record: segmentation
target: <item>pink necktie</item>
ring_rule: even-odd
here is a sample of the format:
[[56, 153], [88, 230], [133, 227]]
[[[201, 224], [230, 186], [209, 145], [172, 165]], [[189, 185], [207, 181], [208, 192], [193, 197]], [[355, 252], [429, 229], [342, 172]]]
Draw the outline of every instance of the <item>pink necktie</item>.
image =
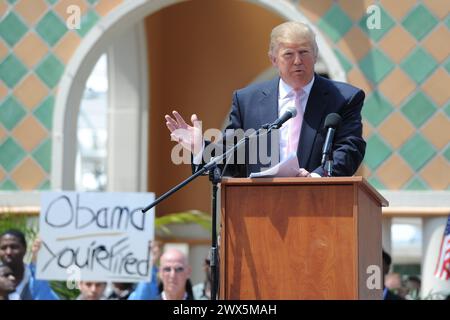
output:
[[299, 142], [300, 134], [303, 118], [303, 109], [301, 105], [301, 102], [305, 92], [301, 89], [295, 93], [295, 105], [297, 110], [297, 114], [295, 118], [290, 119], [288, 138], [287, 156], [293, 152], [297, 153], [298, 144]]

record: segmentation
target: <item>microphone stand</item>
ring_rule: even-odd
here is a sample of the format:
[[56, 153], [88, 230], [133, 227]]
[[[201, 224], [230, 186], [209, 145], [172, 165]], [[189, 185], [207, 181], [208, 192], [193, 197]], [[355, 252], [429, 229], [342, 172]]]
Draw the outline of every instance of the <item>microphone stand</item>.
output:
[[217, 226], [216, 228], [217, 220], [216, 216], [217, 208], [217, 198], [218, 184], [221, 180], [221, 173], [220, 169], [217, 165], [225, 159], [247, 141], [251, 138], [260, 134], [261, 129], [267, 129], [267, 135], [274, 128], [278, 128], [282, 125], [275, 126], [272, 124], [266, 124], [259, 129], [248, 136], [244, 136], [238, 143], [224, 153], [211, 159], [208, 163], [201, 168], [192, 175], [162, 195], [146, 207], [141, 210], [145, 213], [152, 208], [185, 186], [193, 180], [209, 171], [209, 179], [212, 183], [213, 186], [212, 191], [212, 222], [211, 247], [210, 251], [211, 255], [210, 261], [211, 273], [211, 300], [217, 300], [218, 284], [219, 277], [218, 272], [218, 263], [217, 232]]
[[333, 171], [332, 173], [333, 160], [331, 154], [332, 143], [335, 131], [335, 128], [330, 127], [327, 134], [325, 143], [324, 145], [322, 158], [321, 165], [325, 172], [325, 177], [332, 177]]
[[326, 162], [325, 162], [323, 167], [325, 171], [325, 176], [328, 177], [332, 177], [333, 172], [332, 171], [333, 160], [332, 160], [328, 154], [327, 153], [327, 158]]

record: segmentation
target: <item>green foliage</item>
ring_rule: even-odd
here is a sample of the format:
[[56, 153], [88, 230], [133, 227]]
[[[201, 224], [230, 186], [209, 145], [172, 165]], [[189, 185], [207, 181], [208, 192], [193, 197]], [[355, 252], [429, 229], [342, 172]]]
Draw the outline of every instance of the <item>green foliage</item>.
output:
[[186, 224], [193, 223], [199, 225], [207, 230], [211, 230], [212, 226], [211, 218], [209, 214], [196, 210], [190, 210], [190, 211], [168, 214], [161, 217], [155, 217], [155, 229], [160, 231], [166, 234], [172, 234], [167, 226], [167, 225], [172, 224]]
[[50, 281], [50, 285], [54, 292], [63, 300], [74, 300], [79, 296], [80, 292], [78, 289], [69, 289], [64, 281]]

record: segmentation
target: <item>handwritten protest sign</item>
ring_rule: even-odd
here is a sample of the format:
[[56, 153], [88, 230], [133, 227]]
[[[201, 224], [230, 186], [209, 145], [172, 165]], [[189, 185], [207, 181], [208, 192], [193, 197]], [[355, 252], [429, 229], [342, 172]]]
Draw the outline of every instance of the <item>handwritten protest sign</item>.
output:
[[41, 198], [40, 233], [42, 245], [38, 255], [37, 264], [37, 278], [41, 279], [66, 281], [75, 273], [77, 280], [126, 282], [149, 281], [150, 277], [150, 258], [149, 241], [154, 239], [154, 210], [143, 214], [141, 210], [154, 200], [154, 193], [148, 193], [52, 192], [43, 192]]

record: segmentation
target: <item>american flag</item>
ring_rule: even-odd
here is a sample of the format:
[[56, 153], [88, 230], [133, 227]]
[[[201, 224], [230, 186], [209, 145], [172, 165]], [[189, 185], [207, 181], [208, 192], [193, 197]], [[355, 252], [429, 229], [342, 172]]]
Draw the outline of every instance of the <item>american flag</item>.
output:
[[441, 279], [446, 280], [450, 279], [450, 215], [449, 215], [441, 244], [440, 249], [437, 266], [436, 265], [435, 276]]

